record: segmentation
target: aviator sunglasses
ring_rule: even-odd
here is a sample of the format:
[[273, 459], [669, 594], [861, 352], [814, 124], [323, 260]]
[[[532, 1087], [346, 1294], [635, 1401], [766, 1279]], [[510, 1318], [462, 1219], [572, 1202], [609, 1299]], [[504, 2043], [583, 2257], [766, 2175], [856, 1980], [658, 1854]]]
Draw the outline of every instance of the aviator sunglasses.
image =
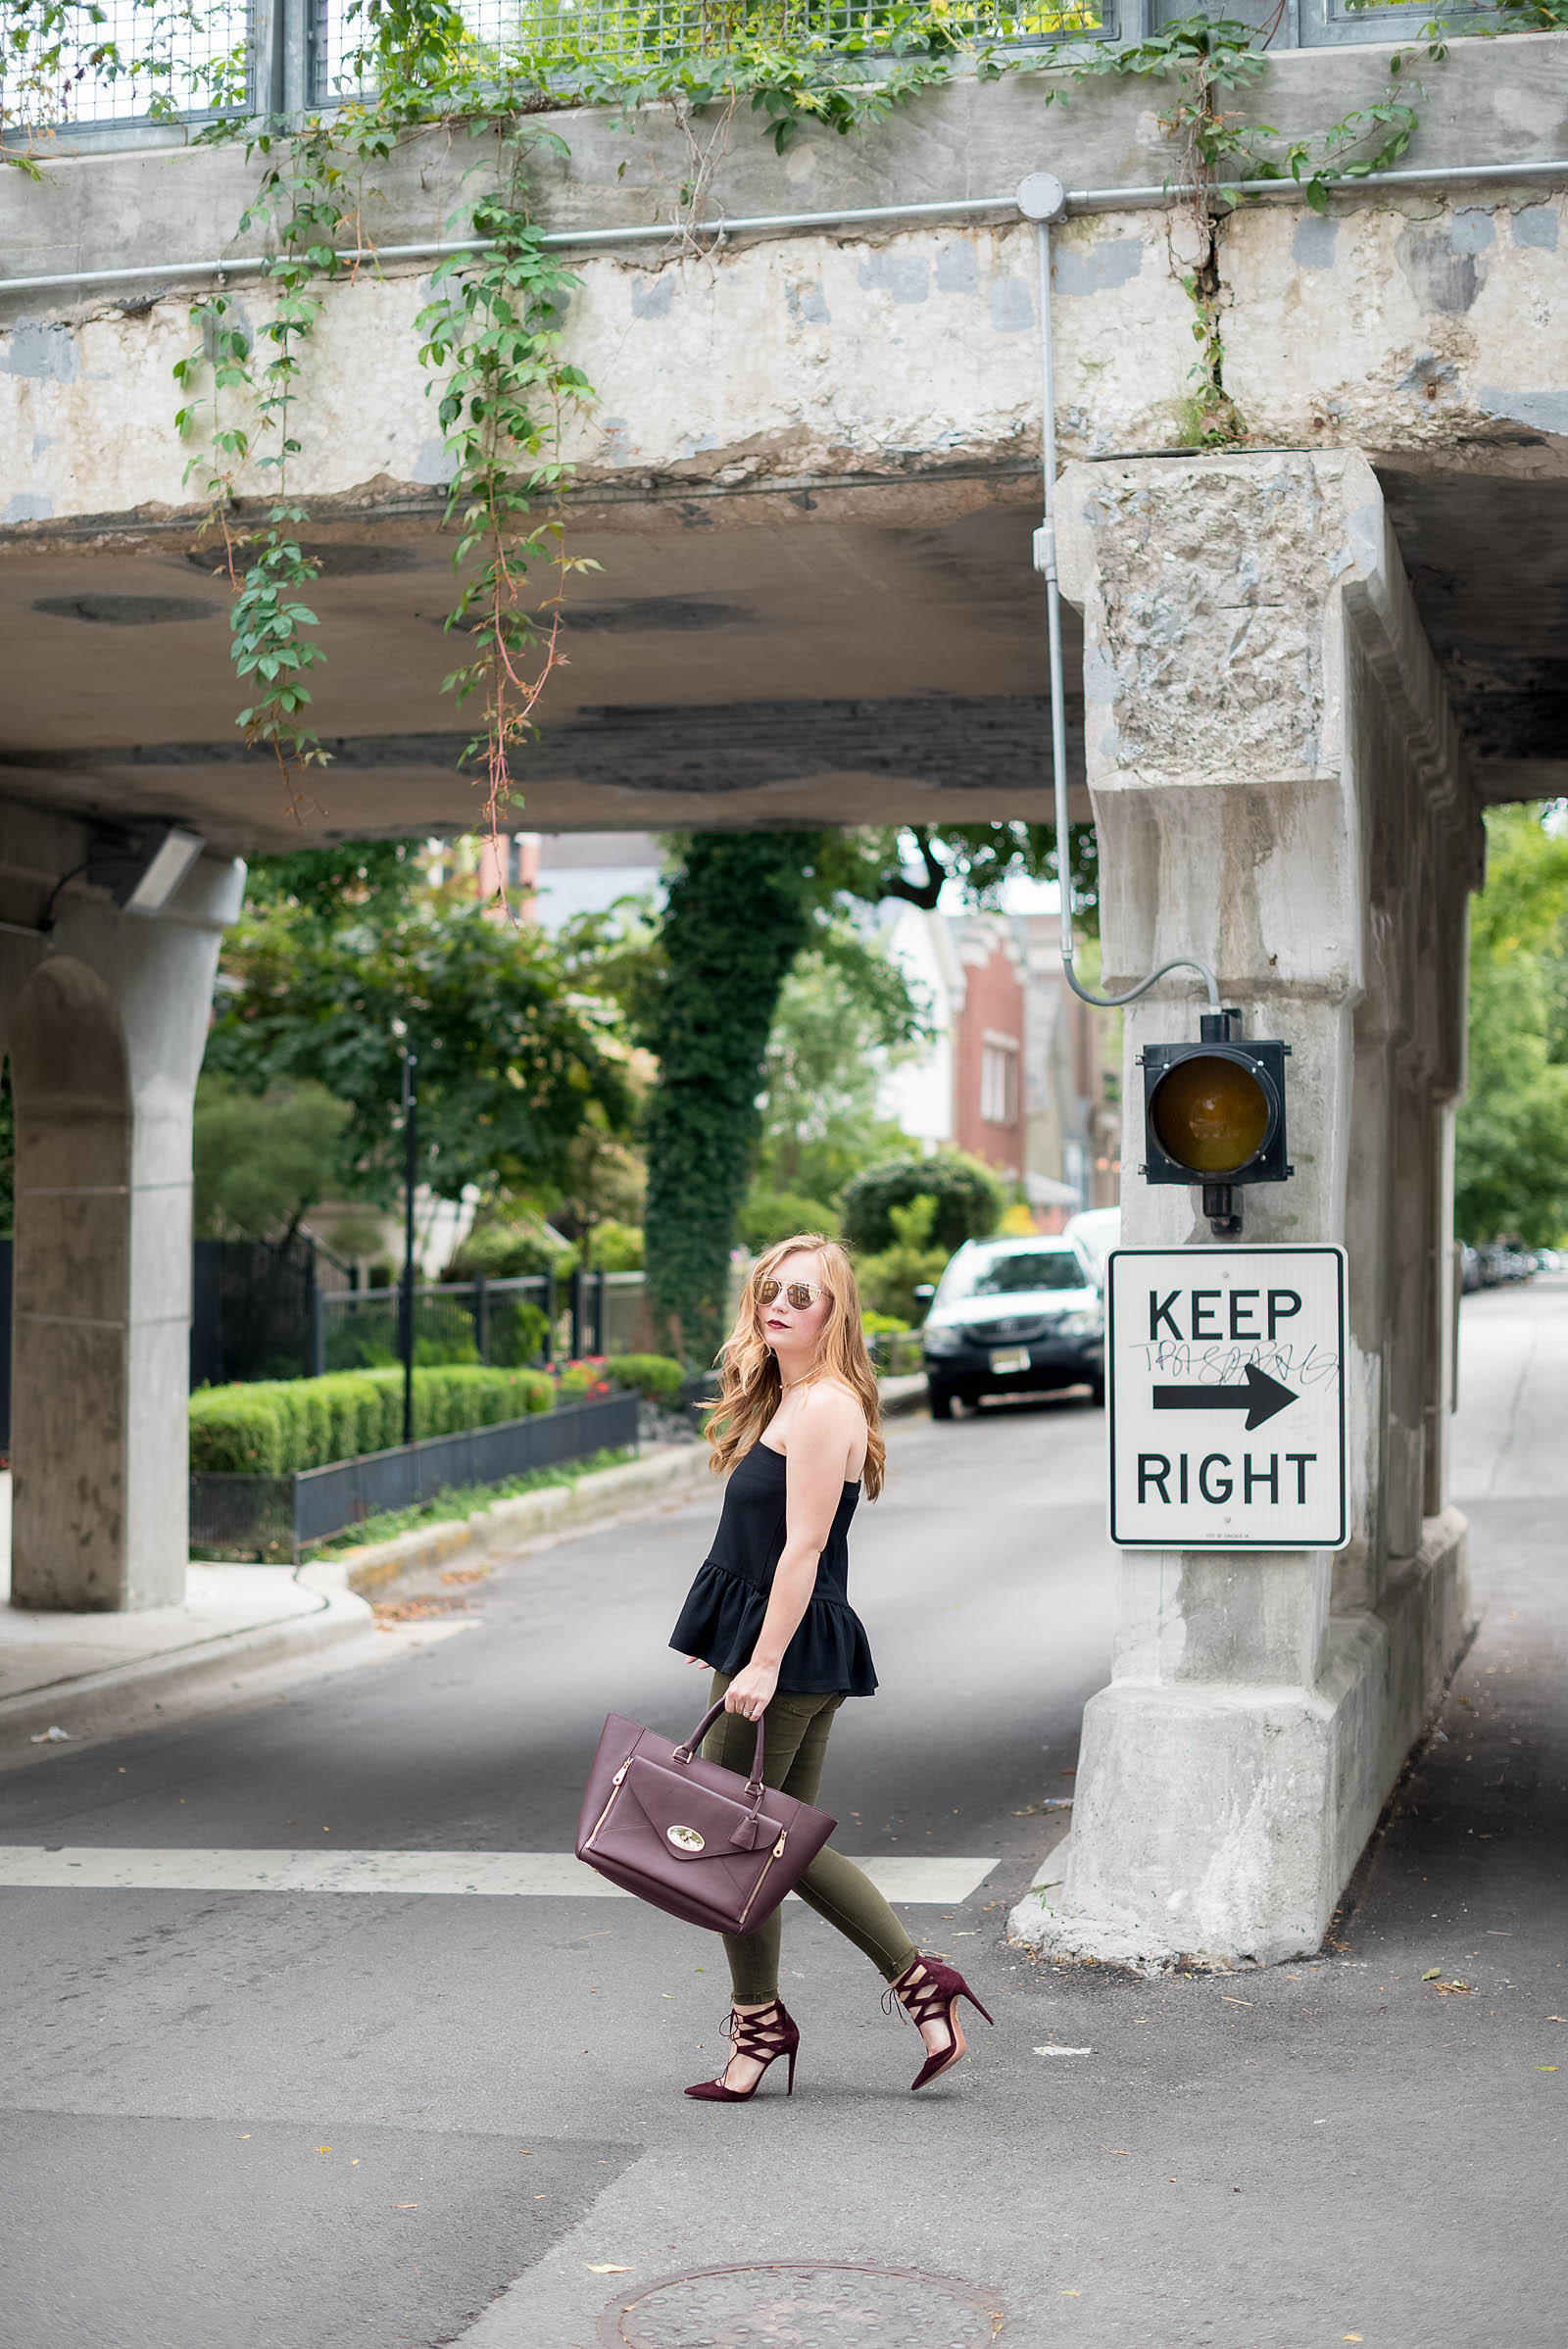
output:
[[808, 1309], [823, 1293], [822, 1285], [806, 1282], [792, 1282], [785, 1291], [778, 1280], [769, 1278], [759, 1283], [756, 1294], [760, 1304], [766, 1305], [772, 1303], [783, 1292], [790, 1306], [798, 1310]]

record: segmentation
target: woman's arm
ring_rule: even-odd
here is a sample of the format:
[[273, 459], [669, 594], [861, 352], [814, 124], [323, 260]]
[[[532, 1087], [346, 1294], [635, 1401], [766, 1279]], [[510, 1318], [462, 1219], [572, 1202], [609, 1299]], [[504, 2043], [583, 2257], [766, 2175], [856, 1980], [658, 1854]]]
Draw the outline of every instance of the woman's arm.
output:
[[732, 1681], [725, 1696], [725, 1709], [757, 1719], [774, 1695], [784, 1653], [800, 1625], [814, 1589], [819, 1558], [841, 1499], [847, 1464], [863, 1431], [863, 1418], [856, 1398], [841, 1388], [823, 1386], [805, 1395], [792, 1429], [786, 1460], [786, 1542], [774, 1573], [768, 1605], [750, 1662]]

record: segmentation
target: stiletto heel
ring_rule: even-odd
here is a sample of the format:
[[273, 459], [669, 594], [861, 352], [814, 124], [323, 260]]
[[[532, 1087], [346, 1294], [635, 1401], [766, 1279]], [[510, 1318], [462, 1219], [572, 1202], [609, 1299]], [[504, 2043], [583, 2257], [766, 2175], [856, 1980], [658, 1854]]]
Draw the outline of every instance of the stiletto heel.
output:
[[[895, 1997], [917, 2027], [943, 2017], [948, 2034], [948, 2046], [930, 2053], [911, 2085], [911, 2092], [917, 2091], [955, 2065], [966, 2051], [966, 2042], [956, 2012], [960, 2000], [966, 1997], [990, 2026], [995, 2021], [972, 1991], [960, 1972], [937, 1959], [918, 1955], [884, 1994], [884, 2009], [891, 2014]], [[921, 1975], [905, 1989], [900, 1986], [915, 1966]]]
[[771, 2063], [780, 2056], [788, 2056], [788, 2093], [792, 2095], [795, 2065], [800, 2039], [799, 2030], [780, 2000], [774, 1999], [755, 2013], [743, 2014], [733, 2008], [724, 2027], [724, 2035], [732, 2040], [735, 2053], [763, 2064], [756, 2081], [743, 2090], [727, 2087], [722, 2077], [686, 2087], [685, 2095], [702, 2101], [734, 2102], [751, 2100]]

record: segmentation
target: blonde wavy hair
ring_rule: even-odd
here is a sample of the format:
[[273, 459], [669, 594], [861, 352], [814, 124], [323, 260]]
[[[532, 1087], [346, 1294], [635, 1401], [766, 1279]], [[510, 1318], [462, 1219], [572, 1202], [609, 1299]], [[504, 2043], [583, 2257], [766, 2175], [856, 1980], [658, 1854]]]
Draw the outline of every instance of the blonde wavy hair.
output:
[[851, 1260], [839, 1243], [819, 1234], [801, 1234], [775, 1244], [754, 1265], [734, 1327], [718, 1354], [721, 1393], [709, 1417], [706, 1432], [711, 1447], [710, 1471], [722, 1476], [759, 1441], [782, 1401], [782, 1378], [763, 1327], [759, 1293], [761, 1282], [777, 1276], [779, 1266], [793, 1253], [813, 1252], [819, 1261], [828, 1309], [808, 1377], [825, 1374], [839, 1378], [854, 1392], [865, 1415], [869, 1437], [861, 1480], [867, 1498], [875, 1499], [883, 1485], [886, 1447], [881, 1437], [879, 1391], [863, 1336], [859, 1297]]

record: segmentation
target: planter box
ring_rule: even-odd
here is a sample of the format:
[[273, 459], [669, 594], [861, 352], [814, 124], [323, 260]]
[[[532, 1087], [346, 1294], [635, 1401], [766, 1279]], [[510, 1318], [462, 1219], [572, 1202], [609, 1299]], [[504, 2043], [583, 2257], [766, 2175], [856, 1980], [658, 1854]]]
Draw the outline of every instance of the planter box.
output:
[[190, 1476], [190, 1543], [194, 1553], [248, 1562], [297, 1563], [303, 1551], [378, 1513], [426, 1501], [443, 1488], [502, 1482], [530, 1471], [588, 1457], [602, 1448], [633, 1447], [636, 1444], [638, 1395], [629, 1391], [544, 1413], [424, 1441], [315, 1469], [278, 1476], [198, 1473]]

